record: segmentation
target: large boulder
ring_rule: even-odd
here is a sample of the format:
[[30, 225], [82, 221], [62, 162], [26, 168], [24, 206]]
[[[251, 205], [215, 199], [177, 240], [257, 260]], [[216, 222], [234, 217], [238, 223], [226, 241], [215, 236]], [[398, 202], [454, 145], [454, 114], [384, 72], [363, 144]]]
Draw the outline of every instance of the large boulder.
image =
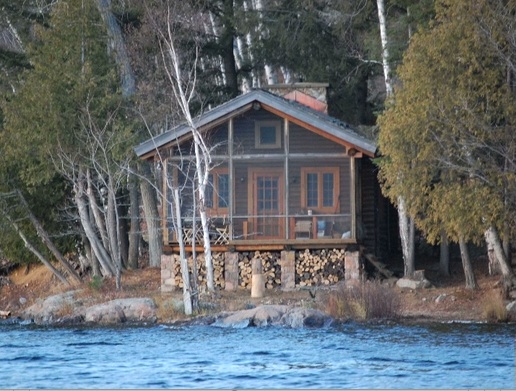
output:
[[219, 327], [243, 328], [248, 327], [262, 327], [272, 325], [280, 325], [294, 328], [305, 327], [325, 327], [332, 323], [332, 318], [321, 311], [299, 307], [291, 307], [284, 305], [264, 305], [255, 308], [233, 312], [228, 315], [224, 314], [212, 324]]
[[254, 308], [233, 312], [226, 316], [223, 314], [214, 324], [215, 326], [222, 327], [243, 328], [253, 326], [259, 326], [257, 327], [266, 326], [278, 322], [288, 309], [289, 307], [285, 305], [265, 305]]
[[333, 318], [326, 314], [321, 311], [313, 309], [298, 307], [294, 307], [287, 312], [281, 319], [281, 323], [286, 326], [293, 328], [307, 327], [308, 328], [320, 328], [329, 326], [333, 322]]
[[51, 296], [50, 296], [43, 300], [41, 299], [37, 300], [36, 303], [25, 310], [21, 313], [21, 318], [27, 320], [32, 320], [38, 324], [46, 324], [53, 323], [65, 316], [70, 316], [76, 312], [77, 307], [81, 306], [80, 300], [76, 299], [76, 293], [79, 291], [69, 291], [67, 292]]
[[411, 277], [404, 277], [397, 280], [396, 284], [398, 288], [405, 289], [410, 289], [414, 290], [421, 289], [428, 289], [432, 287], [431, 282], [426, 279], [424, 274], [424, 270], [416, 270]]
[[85, 321], [105, 324], [109, 324], [127, 322], [148, 322], [153, 323], [157, 321], [156, 310], [156, 306], [153, 300], [149, 298], [128, 298], [124, 299], [118, 299], [94, 306], [88, 307], [85, 312]]
[[126, 318], [123, 310], [120, 306], [115, 304], [112, 302], [95, 305], [87, 308], [85, 312], [85, 321], [94, 323], [103, 324], [111, 324], [122, 323], [126, 321]]

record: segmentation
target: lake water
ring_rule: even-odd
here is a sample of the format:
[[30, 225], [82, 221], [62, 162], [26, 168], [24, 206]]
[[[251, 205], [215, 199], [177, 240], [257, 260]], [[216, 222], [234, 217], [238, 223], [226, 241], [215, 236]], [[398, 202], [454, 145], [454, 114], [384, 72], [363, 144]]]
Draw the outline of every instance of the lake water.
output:
[[364, 325], [351, 323], [323, 329], [292, 329], [279, 327], [234, 329], [203, 326], [173, 327], [165, 326], [110, 328], [48, 328], [18, 325], [0, 325], [0, 388], [200, 388], [246, 389], [299, 388], [377, 388], [385, 389], [416, 388], [515, 389], [515, 325], [441, 324], [418, 326], [384, 325]]

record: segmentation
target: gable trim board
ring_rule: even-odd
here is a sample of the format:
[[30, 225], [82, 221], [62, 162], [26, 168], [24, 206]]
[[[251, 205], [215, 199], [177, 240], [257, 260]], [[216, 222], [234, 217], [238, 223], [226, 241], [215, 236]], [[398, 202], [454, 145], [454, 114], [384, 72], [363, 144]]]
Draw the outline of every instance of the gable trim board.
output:
[[[262, 108], [279, 116], [308, 129], [320, 135], [349, 148], [353, 148], [372, 158], [376, 151], [376, 144], [359, 134], [349, 125], [332, 117], [298, 103], [292, 102], [268, 92], [261, 90], [254, 90], [248, 93], [241, 95], [201, 115], [194, 120], [196, 125], [201, 131], [207, 128], [212, 128], [252, 109], [254, 103], [258, 102]], [[186, 124], [182, 124], [164, 133], [145, 141], [134, 149], [138, 157], [148, 159], [155, 155], [157, 151], [171, 143], [191, 136], [190, 127]]]

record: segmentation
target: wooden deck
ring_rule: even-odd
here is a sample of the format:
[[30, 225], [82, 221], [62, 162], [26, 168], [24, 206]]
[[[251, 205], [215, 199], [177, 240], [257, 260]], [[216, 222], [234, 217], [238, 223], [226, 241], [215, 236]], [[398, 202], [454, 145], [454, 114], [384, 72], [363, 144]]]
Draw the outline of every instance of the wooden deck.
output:
[[[247, 251], [278, 251], [287, 249], [296, 250], [308, 249], [341, 248], [346, 248], [357, 244], [356, 239], [323, 239], [304, 239], [282, 240], [239, 240], [231, 241], [226, 245], [211, 245], [211, 251], [218, 252], [234, 251], [238, 252]], [[169, 243], [165, 247], [165, 251], [172, 252], [179, 252], [179, 247], [178, 243]], [[195, 246], [196, 252], [204, 252], [204, 247], [200, 244]], [[191, 245], [186, 247], [186, 251], [191, 252], [193, 249]]]

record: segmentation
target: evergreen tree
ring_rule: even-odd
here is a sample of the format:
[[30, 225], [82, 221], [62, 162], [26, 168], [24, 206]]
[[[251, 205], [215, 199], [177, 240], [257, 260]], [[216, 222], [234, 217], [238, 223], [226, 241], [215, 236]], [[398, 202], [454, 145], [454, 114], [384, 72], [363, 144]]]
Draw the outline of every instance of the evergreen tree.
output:
[[[496, 34], [502, 24], [495, 18], [490, 20], [490, 38], [497, 37], [497, 45], [488, 39], [478, 22], [488, 14], [492, 15], [492, 3], [486, 0], [466, 1], [453, 1], [443, 0], [436, 6], [436, 19], [429, 29], [417, 33], [412, 40], [399, 73], [402, 85], [396, 92], [391, 104], [379, 120], [380, 130], [380, 150], [384, 157], [380, 160], [380, 173], [385, 194], [394, 201], [401, 195], [405, 198], [410, 214], [416, 217], [418, 223], [431, 241], [436, 241], [444, 228], [451, 240], [458, 242], [471, 240], [479, 242], [489, 226], [501, 228], [506, 222], [514, 221], [514, 216], [507, 220], [514, 210], [507, 209], [507, 194], [512, 192], [514, 183], [507, 171], [507, 165], [512, 166], [514, 161], [512, 152], [515, 146], [513, 138], [515, 104], [513, 94], [507, 83], [507, 64], [502, 59], [497, 49], [508, 46], [502, 34]], [[475, 288], [474, 279], [468, 278], [469, 288]]]
[[[22, 89], [4, 106], [5, 120], [5, 130], [2, 134], [2, 168], [16, 164], [16, 172], [28, 189], [44, 186], [56, 181], [65, 181], [68, 190], [74, 190], [75, 201], [87, 195], [78, 193], [83, 181], [88, 180], [88, 200], [93, 211], [105, 201], [104, 230], [117, 235], [112, 227], [119, 224], [117, 201], [125, 174], [122, 165], [128, 159], [133, 143], [129, 127], [121, 120], [123, 111], [115, 67], [107, 51], [107, 38], [98, 11], [92, 3], [75, 0], [55, 4], [48, 27], [39, 27], [36, 31], [37, 42], [28, 48], [32, 68], [24, 72]], [[106, 274], [121, 267], [119, 241], [111, 239], [102, 243], [109, 253], [109, 262], [113, 262], [115, 266], [104, 268]], [[103, 230], [99, 225], [99, 233]]]

